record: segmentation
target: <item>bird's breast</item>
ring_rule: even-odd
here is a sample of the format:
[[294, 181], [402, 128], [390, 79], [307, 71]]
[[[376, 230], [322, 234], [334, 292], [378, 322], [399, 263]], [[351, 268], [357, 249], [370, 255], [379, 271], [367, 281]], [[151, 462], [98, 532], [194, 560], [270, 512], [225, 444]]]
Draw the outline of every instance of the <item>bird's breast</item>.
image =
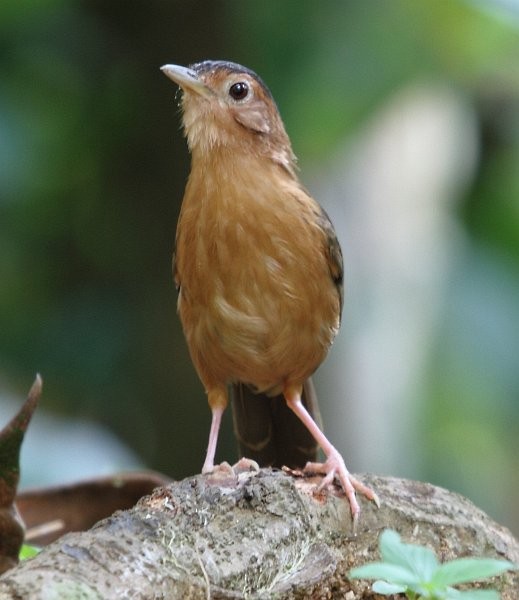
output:
[[321, 363], [338, 328], [340, 303], [325, 256], [323, 234], [313, 216], [313, 203], [297, 185], [269, 176], [249, 181], [242, 174], [233, 178], [189, 178], [177, 230], [176, 268], [180, 285], [179, 312], [193, 359], [202, 378], [205, 369], [211, 377], [229, 382], [238, 380], [253, 384], [260, 389], [269, 389], [288, 379], [305, 379]]

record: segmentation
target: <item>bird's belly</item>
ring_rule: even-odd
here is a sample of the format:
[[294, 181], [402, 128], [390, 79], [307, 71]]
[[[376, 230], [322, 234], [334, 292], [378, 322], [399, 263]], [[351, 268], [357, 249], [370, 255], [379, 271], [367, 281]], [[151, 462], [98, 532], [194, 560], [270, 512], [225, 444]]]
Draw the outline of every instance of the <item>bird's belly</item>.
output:
[[[339, 304], [336, 291], [328, 273], [317, 275], [311, 271], [317, 267], [311, 262], [289, 259], [271, 248], [262, 253], [254, 244], [244, 247], [234, 258], [230, 256], [222, 241], [217, 252], [192, 255], [193, 263], [182, 276], [181, 295], [179, 299], [179, 312], [194, 363], [205, 385], [223, 384], [239, 381], [252, 385], [259, 390], [277, 392], [288, 382], [303, 382], [323, 360], [338, 328]], [[200, 272], [207, 270], [211, 277], [199, 277]]]

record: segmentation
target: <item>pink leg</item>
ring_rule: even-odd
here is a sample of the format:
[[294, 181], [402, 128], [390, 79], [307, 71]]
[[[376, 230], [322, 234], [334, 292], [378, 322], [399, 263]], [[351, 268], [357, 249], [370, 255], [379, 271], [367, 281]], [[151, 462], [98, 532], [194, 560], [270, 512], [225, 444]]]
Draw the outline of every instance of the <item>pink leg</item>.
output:
[[336, 474], [337, 475], [348, 499], [354, 523], [357, 521], [360, 510], [355, 494], [356, 489], [379, 506], [378, 498], [374, 492], [351, 475], [346, 468], [343, 458], [319, 428], [301, 402], [301, 389], [294, 386], [286, 388], [284, 394], [288, 406], [294, 412], [307, 428], [324, 452], [327, 459], [325, 463], [307, 463], [304, 470], [308, 472], [316, 472], [326, 475], [318, 489], [322, 489], [333, 481]]
[[221, 421], [223, 413], [227, 405], [228, 401], [226, 388], [214, 387], [207, 388], [208, 402], [212, 412], [212, 419], [206, 456], [202, 469], [202, 473], [205, 474], [213, 472], [215, 468], [214, 464], [214, 460]]
[[217, 406], [217, 407], [212, 408], [212, 419], [210, 431], [206, 456], [202, 469], [202, 473], [205, 474], [212, 472], [214, 469], [214, 461], [221, 419], [224, 411], [224, 407]]
[[255, 461], [245, 458], [241, 458], [235, 465], [231, 466], [225, 462], [215, 467], [214, 462], [218, 436], [222, 417], [225, 407], [218, 406], [212, 409], [212, 421], [209, 435], [208, 446], [206, 456], [202, 470], [202, 474], [207, 474], [217, 472], [226, 476], [232, 475], [233, 476], [240, 472], [259, 471], [260, 467]]

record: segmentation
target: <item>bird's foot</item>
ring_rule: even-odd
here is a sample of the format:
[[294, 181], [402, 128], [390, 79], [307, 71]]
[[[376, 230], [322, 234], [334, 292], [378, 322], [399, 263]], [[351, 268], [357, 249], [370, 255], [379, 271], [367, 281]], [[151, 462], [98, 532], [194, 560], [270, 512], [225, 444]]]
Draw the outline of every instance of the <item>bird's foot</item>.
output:
[[258, 463], [252, 459], [247, 458], [243, 457], [231, 467], [236, 474], [247, 472], [259, 472], [260, 468]]
[[226, 475], [233, 474], [233, 467], [227, 462], [225, 461], [217, 465], [211, 464], [204, 464], [202, 468], [202, 474], [206, 475], [211, 474], [216, 474], [220, 473]]
[[202, 469], [202, 474], [207, 475], [210, 481], [214, 483], [222, 483], [231, 481], [236, 481], [241, 474], [244, 473], [258, 472], [260, 468], [257, 462], [251, 459], [242, 458], [232, 466], [227, 462], [223, 462], [217, 465], [204, 465]]
[[228, 462], [224, 462], [217, 465], [209, 465], [205, 464], [202, 468], [202, 475], [207, 475], [207, 482], [212, 483], [224, 485], [236, 480], [236, 474], [231, 466]]
[[318, 463], [308, 462], [302, 471], [306, 474], [321, 474], [325, 476], [317, 488], [319, 492], [333, 483], [336, 476], [337, 476], [349, 502], [354, 526], [355, 528], [360, 512], [360, 507], [356, 498], [355, 490], [374, 502], [379, 507], [380, 503], [377, 495], [372, 490], [350, 474], [340, 453], [334, 449], [328, 455], [326, 462], [322, 463]]

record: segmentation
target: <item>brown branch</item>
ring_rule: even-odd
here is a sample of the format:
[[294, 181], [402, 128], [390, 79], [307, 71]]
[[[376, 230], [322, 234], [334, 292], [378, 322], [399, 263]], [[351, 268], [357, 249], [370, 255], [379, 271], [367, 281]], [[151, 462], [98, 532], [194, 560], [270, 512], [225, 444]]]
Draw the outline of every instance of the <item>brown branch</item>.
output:
[[[390, 527], [400, 532], [404, 540], [415, 543], [424, 543], [435, 549], [442, 561], [465, 555], [500, 557], [519, 564], [519, 544], [506, 529], [498, 525], [463, 497], [431, 485], [392, 478], [365, 476], [363, 480], [377, 490], [382, 504], [380, 509], [365, 501], [356, 538], [352, 535], [349, 508], [344, 498], [333, 494], [314, 495], [312, 482], [269, 470], [263, 470], [256, 474], [244, 473], [228, 480], [196, 476], [157, 490], [130, 510], [117, 512], [86, 532], [66, 535], [47, 547], [35, 558], [20, 565], [0, 578], [1, 599], [28, 598], [35, 600], [51, 597], [121, 599], [236, 598], [339, 598], [348, 600], [375, 598], [367, 582], [350, 582], [346, 576], [350, 568], [377, 558], [377, 538], [382, 529]], [[503, 600], [517, 600], [518, 572], [506, 574], [490, 584], [501, 591]]]

